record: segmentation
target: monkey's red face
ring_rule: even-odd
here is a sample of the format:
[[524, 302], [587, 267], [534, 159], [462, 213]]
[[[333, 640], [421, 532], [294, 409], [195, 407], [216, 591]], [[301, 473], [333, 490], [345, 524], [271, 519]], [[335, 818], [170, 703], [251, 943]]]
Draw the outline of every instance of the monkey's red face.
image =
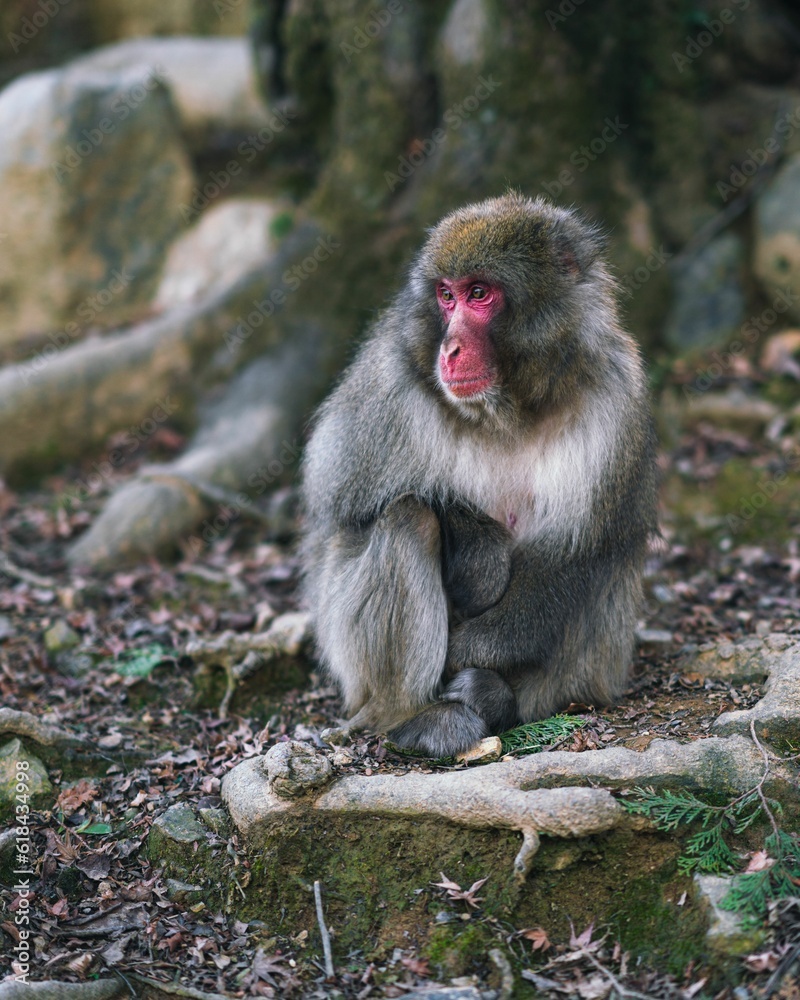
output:
[[439, 351], [439, 371], [442, 383], [453, 396], [463, 400], [480, 395], [495, 383], [497, 375], [494, 349], [490, 333], [493, 320], [503, 308], [504, 299], [501, 287], [473, 278], [455, 280], [441, 279], [437, 287], [437, 299], [446, 327], [446, 331]]

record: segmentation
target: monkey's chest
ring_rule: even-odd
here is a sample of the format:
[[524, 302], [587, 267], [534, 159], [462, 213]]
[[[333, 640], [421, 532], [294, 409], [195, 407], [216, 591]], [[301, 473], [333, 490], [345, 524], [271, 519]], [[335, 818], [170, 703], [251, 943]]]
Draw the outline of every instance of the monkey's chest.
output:
[[535, 464], [527, 454], [481, 454], [472, 451], [462, 455], [454, 470], [453, 481], [456, 493], [506, 527], [517, 541], [525, 541], [535, 533], [536, 527]]

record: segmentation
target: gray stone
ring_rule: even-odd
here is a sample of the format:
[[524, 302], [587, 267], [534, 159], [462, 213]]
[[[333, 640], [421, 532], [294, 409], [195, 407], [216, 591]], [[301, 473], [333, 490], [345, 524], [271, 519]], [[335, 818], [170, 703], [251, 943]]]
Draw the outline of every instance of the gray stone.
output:
[[44, 644], [47, 651], [51, 653], [59, 653], [73, 648], [79, 644], [80, 638], [78, 634], [63, 620], [58, 620], [45, 632], [44, 639]]
[[[15, 815], [16, 806], [26, 806], [32, 810], [52, 803], [53, 789], [45, 767], [41, 760], [30, 753], [16, 736], [0, 747], [0, 822]], [[18, 782], [18, 775], [25, 775], [24, 781]], [[22, 763], [26, 767], [18, 768], [18, 763]]]
[[169, 878], [165, 880], [167, 897], [174, 902], [189, 905], [197, 904], [204, 901], [207, 891], [204, 886], [191, 884], [177, 879]]
[[248, 38], [150, 37], [131, 39], [96, 50], [70, 64], [85, 71], [119, 73], [129, 71], [141, 72], [154, 67], [159, 70], [172, 92], [184, 134], [194, 146], [207, 144], [219, 136], [246, 133], [268, 127], [273, 117], [259, 94]]
[[192, 807], [186, 804], [175, 804], [153, 822], [148, 837], [148, 852], [151, 862], [157, 865], [163, 865], [165, 872], [171, 876], [188, 882], [198, 867], [202, 868], [210, 861], [212, 852], [209, 843], [209, 833], [206, 827], [199, 822]]
[[324, 786], [332, 779], [333, 771], [330, 761], [313, 747], [308, 744], [295, 741], [285, 741], [275, 745], [268, 750], [263, 759], [263, 770], [266, 774], [270, 791], [282, 799], [293, 799]]
[[0, 345], [32, 333], [51, 331], [55, 334], [47, 349], [55, 355], [94, 325], [106, 327], [122, 322], [151, 298], [167, 247], [180, 228], [179, 204], [190, 200], [192, 175], [168, 89], [148, 68], [121, 75], [71, 68], [22, 75], [0, 93], [0, 187], [3, 193], [4, 252], [0, 257]]
[[800, 645], [793, 636], [774, 634], [764, 640], [765, 650], [758, 655], [759, 663], [768, 670], [769, 675], [765, 683], [765, 694], [751, 709], [725, 712], [715, 720], [714, 731], [724, 735], [736, 733], [749, 734], [752, 726], [760, 737], [773, 742], [777, 740], [793, 745], [800, 737]]
[[[779, 647], [781, 640], [777, 635], [767, 637], [772, 645], [763, 639], [754, 637], [735, 642], [706, 643], [700, 646], [689, 646], [683, 652], [678, 664], [679, 671], [686, 673], [698, 673], [706, 677], [723, 680], [736, 684], [747, 683], [761, 683], [767, 678], [780, 655]], [[791, 637], [785, 636], [791, 646]]]
[[200, 819], [205, 826], [214, 833], [221, 837], [228, 837], [230, 830], [230, 825], [228, 817], [224, 809], [204, 807], [198, 809], [198, 814]]
[[0, 642], [11, 637], [15, 634], [15, 630], [11, 621], [7, 616], [0, 615]]
[[688, 399], [683, 418], [684, 425], [693, 426], [701, 422], [707, 422], [723, 428], [737, 430], [749, 436], [760, 436], [765, 429], [782, 412], [776, 405], [766, 400], [749, 395], [737, 387], [724, 392], [708, 391], [692, 396]]
[[205, 841], [208, 832], [197, 819], [193, 810], [188, 804], [177, 804], [172, 806], [162, 815], [153, 822], [153, 829], [157, 828], [168, 839], [181, 844], [193, 844], [198, 841]]
[[274, 202], [255, 198], [238, 198], [225, 201], [208, 209], [196, 224], [178, 239], [170, 248], [154, 304], [159, 308], [168, 308], [178, 304], [193, 301], [222, 290], [243, 275], [263, 263], [275, 250], [276, 242], [270, 231], [270, 225], [280, 210]]
[[800, 302], [796, 293], [786, 294], [787, 289], [793, 289], [800, 285], [800, 154], [795, 154], [788, 159], [756, 201], [755, 220], [754, 270], [766, 293], [774, 299], [776, 311], [787, 312], [795, 318], [800, 318]]
[[747, 955], [760, 947], [765, 940], [765, 931], [760, 928], [744, 928], [741, 914], [723, 909], [719, 906], [741, 876], [729, 876], [695, 875], [695, 887], [700, 901], [707, 911], [709, 924], [706, 938], [709, 948], [716, 953], [731, 957]]
[[14, 870], [17, 866], [16, 861], [16, 843], [17, 835], [15, 827], [13, 827], [0, 831], [0, 884], [11, 885], [17, 880], [14, 874]]
[[725, 232], [697, 252], [676, 274], [674, 301], [665, 326], [665, 337], [669, 344], [678, 350], [709, 347], [726, 343], [737, 333], [744, 319], [745, 300], [742, 282], [742, 275], [745, 259], [745, 245], [735, 233]]

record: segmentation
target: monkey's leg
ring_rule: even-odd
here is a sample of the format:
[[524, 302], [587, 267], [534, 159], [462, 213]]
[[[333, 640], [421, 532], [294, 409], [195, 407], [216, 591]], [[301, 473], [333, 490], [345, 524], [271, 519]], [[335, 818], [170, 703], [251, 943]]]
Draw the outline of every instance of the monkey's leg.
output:
[[419, 713], [390, 732], [389, 737], [398, 745], [420, 751], [431, 757], [446, 757], [462, 752], [490, 734], [502, 732], [512, 727], [517, 720], [516, 696], [508, 682], [495, 671], [473, 668], [468, 668], [458, 673], [448, 684], [441, 696], [441, 700], [425, 708]]
[[511, 535], [505, 526], [486, 514], [474, 511], [458, 502], [444, 507], [439, 513], [442, 530], [442, 558], [444, 586], [454, 613], [458, 618], [471, 618], [483, 612], [500, 600], [509, 585], [511, 565]]
[[340, 531], [328, 544], [316, 589], [316, 627], [319, 649], [330, 672], [341, 687], [347, 712], [356, 713], [350, 724], [384, 730], [434, 699], [440, 686], [446, 659], [448, 635], [447, 604], [441, 578], [441, 540], [438, 520], [432, 509], [410, 494], [394, 500], [368, 529]]
[[535, 553], [518, 552], [515, 556], [510, 586], [499, 602], [485, 613], [460, 624], [451, 631], [449, 655], [453, 668], [482, 667], [501, 674], [515, 691], [520, 722], [548, 717], [573, 701], [607, 705], [622, 693], [628, 675], [636, 619], [641, 598], [640, 561], [635, 552], [628, 560], [601, 556], [578, 558], [537, 557]]

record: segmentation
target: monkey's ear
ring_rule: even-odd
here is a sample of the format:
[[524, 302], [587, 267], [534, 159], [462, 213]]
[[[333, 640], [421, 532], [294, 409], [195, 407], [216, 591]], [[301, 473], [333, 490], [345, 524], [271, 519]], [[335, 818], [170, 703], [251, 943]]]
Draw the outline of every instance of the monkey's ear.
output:
[[574, 278], [584, 277], [591, 266], [604, 253], [606, 241], [601, 231], [593, 226], [580, 222], [572, 216], [565, 216], [555, 222], [551, 235], [555, 261], [563, 273]]

